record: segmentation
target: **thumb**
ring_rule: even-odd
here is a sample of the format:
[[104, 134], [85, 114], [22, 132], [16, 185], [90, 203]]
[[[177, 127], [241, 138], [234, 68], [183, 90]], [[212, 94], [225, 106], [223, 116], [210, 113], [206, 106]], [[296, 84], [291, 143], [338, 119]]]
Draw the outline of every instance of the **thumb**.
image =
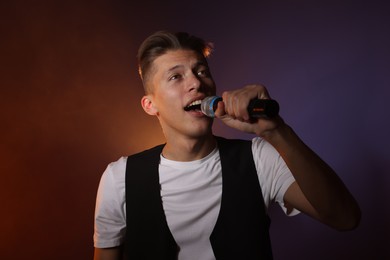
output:
[[219, 101], [217, 104], [217, 108], [214, 112], [215, 117], [222, 119], [224, 115], [226, 115], [224, 102], [223, 101]]

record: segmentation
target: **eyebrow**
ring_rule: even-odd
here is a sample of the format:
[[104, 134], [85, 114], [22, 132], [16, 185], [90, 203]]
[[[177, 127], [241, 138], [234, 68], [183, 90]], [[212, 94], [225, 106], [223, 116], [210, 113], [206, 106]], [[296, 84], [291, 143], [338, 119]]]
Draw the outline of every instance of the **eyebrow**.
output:
[[[181, 68], [185, 66], [180, 64], [178, 65], [176, 65], [170, 68], [165, 72], [168, 73], [169, 73], [179, 68]], [[206, 62], [202, 61], [197, 61], [199, 62], [196, 62], [193, 68], [198, 68], [196, 67], [203, 66], [208, 67]]]
[[184, 65], [176, 65], [170, 68], [166, 71], [168, 73], [173, 71], [179, 68], [184, 67]]

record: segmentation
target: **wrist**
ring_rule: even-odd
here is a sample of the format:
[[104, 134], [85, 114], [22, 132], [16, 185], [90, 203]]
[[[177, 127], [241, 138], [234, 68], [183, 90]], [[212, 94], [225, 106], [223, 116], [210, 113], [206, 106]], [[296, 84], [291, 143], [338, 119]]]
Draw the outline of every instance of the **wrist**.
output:
[[290, 139], [287, 137], [293, 135], [293, 131], [291, 127], [287, 125], [284, 121], [280, 119], [280, 120], [276, 125], [274, 128], [264, 131], [260, 134], [257, 135], [261, 137], [272, 145], [275, 146], [284, 140]]

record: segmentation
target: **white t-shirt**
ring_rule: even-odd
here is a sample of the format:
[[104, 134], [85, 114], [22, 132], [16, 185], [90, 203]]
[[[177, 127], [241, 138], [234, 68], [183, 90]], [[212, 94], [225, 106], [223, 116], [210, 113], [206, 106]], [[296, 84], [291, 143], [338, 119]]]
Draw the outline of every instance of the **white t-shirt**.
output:
[[[211, 260], [215, 259], [211, 246], [209, 238], [214, 227], [219, 213], [222, 191], [222, 173], [219, 152], [217, 148], [207, 156], [199, 160], [188, 162], [180, 162], [169, 160], [160, 155], [159, 174], [163, 206], [170, 230], [179, 248], [179, 260], [190, 260], [194, 259]], [[94, 247], [103, 248], [119, 246], [124, 242], [126, 230], [125, 175], [127, 157], [122, 157], [117, 161], [109, 164], [102, 176], [98, 190], [95, 213]], [[283, 197], [286, 190], [295, 180], [285, 163], [275, 149], [263, 139], [257, 137], [252, 140], [252, 149], [254, 160], [266, 207], [274, 200], [286, 211], [283, 205]], [[296, 211], [289, 215], [295, 215]]]

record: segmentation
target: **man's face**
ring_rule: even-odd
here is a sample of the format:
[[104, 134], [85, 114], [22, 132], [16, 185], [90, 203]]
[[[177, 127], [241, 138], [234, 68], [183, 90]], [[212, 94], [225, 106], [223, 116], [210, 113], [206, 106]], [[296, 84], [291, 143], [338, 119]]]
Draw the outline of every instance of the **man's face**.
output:
[[193, 104], [199, 103], [205, 96], [215, 95], [215, 85], [204, 57], [191, 50], [176, 50], [170, 51], [159, 57], [154, 61], [149, 84], [151, 84], [153, 91], [149, 96], [155, 110], [155, 114], [158, 118], [163, 129], [164, 133], [167, 138], [171, 136], [176, 137], [184, 136], [189, 137], [198, 137], [211, 133], [212, 119], [207, 117], [200, 111], [200, 107]]

